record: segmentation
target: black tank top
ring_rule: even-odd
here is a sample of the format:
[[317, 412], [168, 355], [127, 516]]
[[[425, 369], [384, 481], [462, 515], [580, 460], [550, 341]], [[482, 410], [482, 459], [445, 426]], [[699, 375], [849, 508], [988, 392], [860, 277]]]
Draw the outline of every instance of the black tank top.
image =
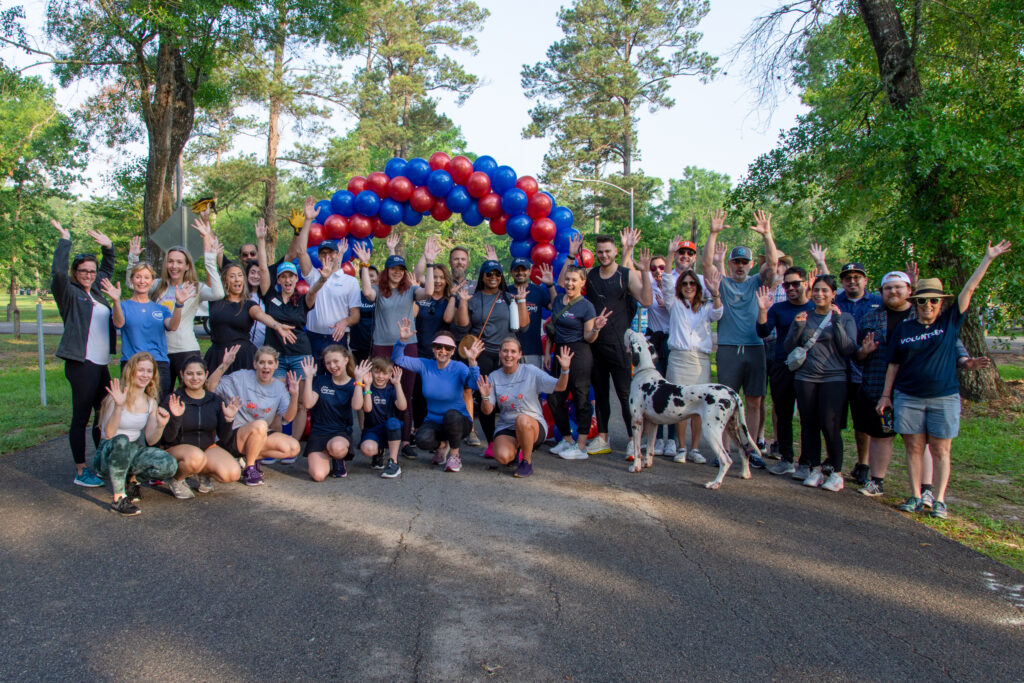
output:
[[586, 279], [586, 297], [594, 306], [596, 313], [600, 314], [605, 307], [610, 313], [607, 325], [601, 332], [593, 345], [620, 348], [624, 347], [623, 335], [630, 326], [636, 310], [636, 301], [628, 290], [630, 270], [620, 265], [612, 276], [606, 279], [600, 277], [600, 267], [591, 268]]

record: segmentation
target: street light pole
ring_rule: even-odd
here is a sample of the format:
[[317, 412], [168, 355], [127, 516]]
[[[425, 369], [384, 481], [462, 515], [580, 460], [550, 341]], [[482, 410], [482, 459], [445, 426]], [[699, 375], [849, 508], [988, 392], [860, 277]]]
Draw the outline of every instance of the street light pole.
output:
[[576, 178], [568, 178], [571, 182], [586, 183], [597, 183], [610, 186], [629, 196], [630, 200], [630, 229], [634, 229], [634, 193], [632, 187], [628, 190], [610, 182], [598, 179]]

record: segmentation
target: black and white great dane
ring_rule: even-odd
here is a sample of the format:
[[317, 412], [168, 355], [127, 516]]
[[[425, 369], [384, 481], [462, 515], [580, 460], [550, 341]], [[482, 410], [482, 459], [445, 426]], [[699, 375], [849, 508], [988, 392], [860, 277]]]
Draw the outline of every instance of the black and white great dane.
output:
[[[637, 454], [629, 471], [640, 472], [642, 468], [652, 466], [657, 425], [674, 424], [694, 415], [701, 416], [704, 435], [718, 459], [719, 469], [716, 478], [705, 485], [708, 489], [718, 489], [733, 461], [724, 447], [722, 439], [723, 433], [728, 432], [741, 451], [741, 478], [751, 478], [748, 453], [756, 449], [745, 422], [742, 400], [736, 391], [722, 384], [704, 384], [681, 386], [667, 382], [654, 366], [653, 358], [654, 350], [646, 338], [638, 332], [627, 330], [624, 336], [632, 357], [633, 371], [629, 397], [629, 403], [633, 432], [633, 453]], [[641, 435], [647, 439], [647, 455], [641, 455]]]

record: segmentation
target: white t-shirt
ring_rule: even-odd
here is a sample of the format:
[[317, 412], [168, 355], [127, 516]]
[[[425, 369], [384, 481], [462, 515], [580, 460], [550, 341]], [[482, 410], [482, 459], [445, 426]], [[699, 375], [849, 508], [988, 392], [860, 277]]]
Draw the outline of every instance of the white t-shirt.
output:
[[90, 325], [88, 332], [85, 356], [86, 360], [98, 365], [108, 365], [110, 360], [110, 347], [109, 324], [111, 313], [109, 308], [93, 300], [93, 307]]
[[543, 431], [547, 429], [539, 397], [541, 393], [548, 394], [554, 391], [558, 378], [554, 377], [537, 367], [520, 363], [516, 372], [510, 375], [501, 368], [490, 373], [488, 377], [493, 387], [489, 400], [498, 413], [495, 424], [495, 432], [507, 429], [514, 429], [517, 416], [521, 414], [529, 415], [540, 423]]
[[[316, 306], [307, 315], [306, 331], [321, 334], [331, 334], [333, 325], [340, 321], [349, 317], [352, 308], [358, 309], [361, 305], [361, 289], [359, 281], [354, 277], [340, 270], [330, 276], [316, 295]], [[314, 267], [305, 278], [311, 288], [322, 276]]]

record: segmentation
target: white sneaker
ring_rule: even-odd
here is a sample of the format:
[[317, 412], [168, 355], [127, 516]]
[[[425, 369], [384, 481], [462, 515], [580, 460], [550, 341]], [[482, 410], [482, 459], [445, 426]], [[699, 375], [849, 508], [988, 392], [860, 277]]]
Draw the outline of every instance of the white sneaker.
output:
[[606, 454], [611, 453], [611, 449], [606, 439], [599, 436], [589, 442], [586, 453], [592, 455]]
[[808, 477], [803, 480], [802, 485], [810, 487], [821, 487], [824, 481], [824, 477], [819, 468], [813, 468]]
[[673, 458], [673, 462], [682, 463], [686, 463], [687, 459], [688, 452], [686, 448], [679, 448]]
[[551, 448], [549, 452], [556, 455], [559, 455], [568, 449], [574, 447], [573, 442], [562, 439], [557, 445]]
[[669, 457], [675, 457], [678, 451], [676, 443], [674, 439], [666, 439], [664, 445], [665, 445], [663, 455]]
[[693, 449], [688, 451], [688, 455], [691, 461], [696, 464], [706, 464], [706, 459], [697, 449]]
[[655, 443], [653, 454], [656, 456], [660, 456], [665, 455], [665, 450], [667, 441], [662, 439], [657, 439]]
[[588, 454], [580, 449], [575, 443], [572, 446], [559, 453], [560, 458], [568, 460], [580, 460], [588, 458]]
[[832, 472], [821, 486], [825, 489], [836, 492], [841, 491], [844, 487], [844, 481], [842, 475], [836, 472]]
[[626, 454], [625, 460], [630, 462], [634, 461], [636, 455], [634, 452], [634, 442], [631, 438], [627, 445]]

